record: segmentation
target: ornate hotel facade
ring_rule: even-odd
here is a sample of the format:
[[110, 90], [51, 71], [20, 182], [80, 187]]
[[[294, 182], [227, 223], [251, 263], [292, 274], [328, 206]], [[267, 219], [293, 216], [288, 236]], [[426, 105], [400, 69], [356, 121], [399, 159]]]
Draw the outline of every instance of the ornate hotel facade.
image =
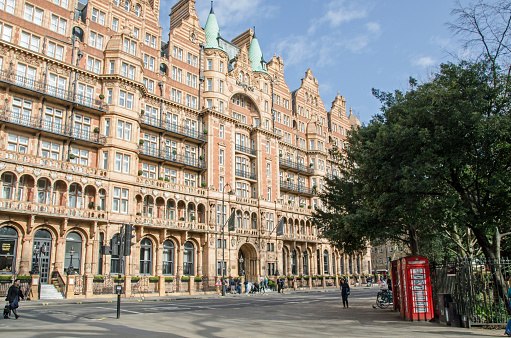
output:
[[[347, 131], [361, 123], [352, 113], [347, 116], [345, 98], [337, 94], [328, 111], [318, 93], [318, 82], [308, 69], [299, 88], [291, 92], [285, 81], [282, 58], [275, 56], [266, 63], [253, 30], [247, 30], [231, 41], [222, 39], [213, 9], [202, 29], [195, 11], [195, 0], [181, 0], [171, 9], [168, 42], [158, 23], [160, 0], [89, 0], [86, 5], [76, 0], [0, 0], [0, 163], [1, 184], [0, 215], [0, 274], [28, 275], [39, 264], [40, 283], [48, 283], [53, 271], [65, 276], [71, 263], [77, 275], [88, 277], [124, 274], [128, 276], [221, 276], [221, 261], [225, 257], [225, 275], [234, 276], [244, 274], [249, 281], [267, 275], [330, 275], [370, 273], [370, 251], [347, 256], [321, 238], [309, 219], [312, 209], [321, 206], [317, 196], [327, 175], [336, 175], [335, 160], [328, 151], [334, 146], [344, 148]], [[136, 233], [135, 244], [123, 267], [118, 256], [103, 250], [118, 234], [123, 223], [133, 223]], [[236, 228], [222, 237], [222, 226], [234, 210]], [[282, 218], [284, 223], [283, 235], [277, 236], [275, 229]]]

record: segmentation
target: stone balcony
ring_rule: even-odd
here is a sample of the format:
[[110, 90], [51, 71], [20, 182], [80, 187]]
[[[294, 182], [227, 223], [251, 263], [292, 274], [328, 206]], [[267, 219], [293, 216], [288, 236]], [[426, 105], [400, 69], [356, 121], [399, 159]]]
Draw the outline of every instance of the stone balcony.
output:
[[141, 176], [138, 176], [136, 182], [138, 184], [139, 184], [154, 188], [162, 189], [166, 191], [170, 191], [203, 197], [207, 195], [207, 190], [199, 187], [193, 187], [165, 181], [154, 179], [149, 178]]
[[94, 221], [108, 221], [108, 213], [104, 211], [98, 211], [91, 209], [77, 208], [73, 208], [65, 206], [58, 206], [46, 204], [42, 204], [31, 202], [0, 199], [0, 212], [7, 212], [12, 215], [13, 213], [20, 214], [36, 215], [55, 218], [84, 219]]

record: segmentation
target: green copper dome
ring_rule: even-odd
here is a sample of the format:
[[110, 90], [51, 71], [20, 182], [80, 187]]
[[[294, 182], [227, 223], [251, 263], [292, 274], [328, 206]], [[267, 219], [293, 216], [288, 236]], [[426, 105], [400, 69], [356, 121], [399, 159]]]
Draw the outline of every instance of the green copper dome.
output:
[[264, 65], [264, 67], [263, 68], [264, 59], [257, 39], [255, 33], [251, 41], [249, 49], [249, 59], [251, 63], [252, 69], [255, 72], [267, 72]]
[[218, 39], [220, 36], [220, 32], [216, 17], [213, 8], [213, 0], [211, 3], [211, 10], [206, 22], [205, 29], [204, 27], [205, 32], [206, 40], [205, 48], [212, 48], [223, 49], [219, 46]]

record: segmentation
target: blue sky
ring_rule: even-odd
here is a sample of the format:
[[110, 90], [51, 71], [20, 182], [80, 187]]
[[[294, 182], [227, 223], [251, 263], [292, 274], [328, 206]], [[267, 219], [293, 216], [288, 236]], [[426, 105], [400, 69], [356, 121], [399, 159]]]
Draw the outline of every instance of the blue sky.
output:
[[[450, 13], [455, 3], [451, 0], [412, 1], [408, 0], [279, 0], [215, 0], [214, 7], [222, 37], [230, 40], [249, 28], [256, 27], [256, 33], [265, 59], [270, 60], [274, 53], [283, 58], [285, 65], [285, 78], [291, 90], [298, 88], [306, 71], [309, 67], [319, 82], [320, 94], [328, 111], [338, 91], [346, 98], [347, 104], [364, 124], [369, 122], [372, 116], [379, 113], [380, 103], [371, 95], [371, 87], [386, 91], [407, 90], [409, 77], [413, 76], [420, 81], [427, 80], [431, 73], [438, 69], [439, 63], [456, 60], [452, 55], [463, 55], [461, 44], [446, 24], [454, 20]], [[168, 32], [170, 9], [178, 0], [161, 0], [160, 22], [165, 36]], [[210, 8], [210, 0], [197, 0], [196, 9], [203, 28]]]

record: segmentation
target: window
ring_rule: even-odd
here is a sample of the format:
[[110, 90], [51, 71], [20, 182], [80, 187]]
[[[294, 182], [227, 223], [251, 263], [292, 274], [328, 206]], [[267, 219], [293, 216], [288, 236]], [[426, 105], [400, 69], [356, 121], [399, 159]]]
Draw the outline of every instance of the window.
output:
[[192, 66], [195, 67], [197, 67], [198, 63], [198, 59], [197, 56], [193, 56], [192, 62]]
[[73, 163], [87, 166], [88, 165], [89, 155], [89, 151], [87, 150], [72, 147], [71, 150], [70, 162]]
[[108, 169], [108, 151], [103, 151], [102, 154], [102, 169]]
[[0, 10], [5, 10], [7, 13], [14, 14], [15, 10], [15, 8], [16, 0], [0, 0]]
[[42, 141], [41, 146], [41, 157], [48, 158], [55, 160], [58, 160], [60, 157], [60, 144], [58, 143], [46, 141]]
[[0, 24], [0, 29], [2, 29], [2, 34], [1, 36], [3, 40], [10, 42], [11, 40], [12, 31], [12, 27], [10, 26]]
[[116, 153], [114, 170], [117, 172], [121, 172], [127, 174], [129, 174], [130, 162], [130, 156], [124, 154]]
[[5, 172], [2, 176], [3, 189], [2, 198], [7, 199], [14, 199], [14, 195], [16, 179], [14, 175], [11, 173]]
[[113, 89], [107, 89], [107, 104], [112, 104], [113, 93]]
[[11, 121], [20, 124], [29, 125], [30, 123], [32, 112], [33, 105], [32, 101], [24, 100], [23, 99], [14, 97], [13, 99], [12, 106]]
[[178, 59], [182, 61], [183, 59], [183, 50], [175, 46], [173, 48], [173, 57]]
[[267, 200], [270, 201], [272, 200], [271, 193], [271, 188], [267, 188]]
[[206, 82], [206, 91], [210, 91], [214, 90], [212, 88], [212, 79], [207, 79]]
[[117, 187], [114, 187], [113, 192], [113, 198], [112, 211], [118, 213], [122, 213], [126, 214], [128, 210], [128, 189], [121, 188]]
[[196, 185], [196, 175], [191, 173], [184, 173], [184, 184], [187, 186], [195, 187]]
[[225, 150], [221, 149], [219, 151], [219, 163], [220, 165], [224, 165], [224, 151]]
[[140, 244], [140, 275], [149, 275], [151, 274], [152, 266], [152, 242], [147, 238], [142, 239], [142, 240]]
[[223, 192], [224, 186], [224, 177], [219, 177], [219, 191], [222, 192]]
[[124, 92], [125, 91], [120, 91], [119, 100], [119, 105], [128, 109], [132, 109], [133, 108], [133, 104], [134, 96], [133, 94]]
[[118, 121], [117, 130], [117, 138], [126, 140], [127, 141], [131, 141], [131, 133], [132, 127], [131, 123], [126, 122], [122, 121]]
[[133, 55], [136, 55], [136, 41], [126, 38], [124, 38], [123, 47], [123, 51], [127, 53], [129, 53]]
[[31, 35], [31, 34], [26, 32], [22, 32], [21, 34], [20, 41], [20, 46], [31, 50], [37, 52], [39, 52], [40, 38], [36, 36]]
[[[150, 56], [146, 54], [145, 53], [143, 58], [144, 60], [144, 67], [152, 71], [154, 71], [155, 63], [155, 58]], [[173, 79], [175, 79], [174, 76], [174, 72], [173, 75]]]
[[266, 141], [266, 153], [270, 153], [270, 142], [268, 141]]
[[58, 59], [59, 60], [63, 60], [64, 47], [56, 44], [52, 42], [49, 42], [48, 45], [46, 52], [47, 56]]
[[267, 163], [266, 166], [267, 177], [271, 177], [271, 164], [269, 163]]
[[82, 188], [79, 184], [75, 183], [72, 183], [69, 188], [68, 205], [68, 207], [75, 208], [81, 208], [82, 206]]
[[135, 14], [138, 18], [141, 14], [141, 9], [140, 5], [137, 4], [135, 7]]
[[147, 178], [156, 179], [156, 166], [151, 164], [145, 163], [143, 163], [142, 166], [142, 176]]
[[207, 62], [207, 69], [205, 70], [212, 70], [213, 68], [213, 63], [212, 59], [208, 59]]
[[100, 50], [103, 50], [103, 44], [104, 38], [102, 35], [92, 31], [90, 32], [89, 45], [92, 47], [96, 48]]
[[173, 242], [169, 240], [166, 240], [163, 244], [163, 264], [162, 271], [163, 275], [174, 275], [174, 267], [175, 247]]
[[143, 78], [143, 83], [146, 88], [147, 88], [148, 92], [153, 93], [154, 93], [154, 81], [152, 80], [148, 80], [147, 78]]
[[117, 31], [119, 26], [119, 20], [117, 18], [113, 18], [112, 21], [112, 29], [113, 31]]
[[175, 90], [177, 89], [172, 89], [171, 92], [171, 100], [178, 103], [181, 103], [181, 98], [182, 94], [181, 91]]
[[124, 2], [124, 8], [128, 13], [130, 10], [130, 1], [126, 0]]
[[11, 132], [8, 136], [8, 141], [7, 150], [17, 152], [23, 153], [27, 153], [28, 147], [28, 137], [16, 135], [17, 134], [11, 134]]
[[224, 70], [224, 64], [221, 60], [219, 63], [219, 72], [222, 72], [223, 74]]
[[97, 60], [91, 57], [88, 57], [87, 60], [87, 70], [90, 71], [100, 74], [101, 72], [101, 61], [99, 60]]
[[134, 28], [133, 34], [137, 40], [139, 37], [139, 30], [138, 28]]
[[55, 15], [52, 15], [51, 18], [50, 30], [51, 30], [58, 33], [62, 35], [64, 35], [66, 34], [66, 30], [67, 22], [66, 20]]
[[218, 91], [221, 93], [223, 93], [223, 86], [224, 82], [221, 80], [219, 80], [219, 84]]
[[224, 137], [224, 125], [220, 125], [219, 128], [219, 138], [223, 139]]
[[185, 276], [189, 276], [194, 275], [194, 246], [192, 242], [188, 241], [184, 244], [183, 263], [183, 273]]
[[[43, 10], [35, 7], [29, 4], [25, 4], [24, 19], [28, 21], [32, 22], [40, 26], [42, 25], [43, 15]], [[0, 1], [0, 8], [1, 6], [3, 1]]]
[[67, 9], [68, 8], [68, 4], [69, 0], [53, 0], [53, 3]]
[[105, 16], [106, 16], [104, 12], [101, 12], [96, 9], [93, 9], [92, 11], [91, 20], [100, 24], [100, 25], [104, 25], [105, 21]]
[[64, 266], [66, 274], [71, 264], [71, 256], [70, 252], [74, 251], [73, 257], [72, 268], [75, 274], [79, 275], [81, 266], [82, 246], [82, 237], [76, 232], [71, 232], [67, 235], [66, 240], [65, 251]]

